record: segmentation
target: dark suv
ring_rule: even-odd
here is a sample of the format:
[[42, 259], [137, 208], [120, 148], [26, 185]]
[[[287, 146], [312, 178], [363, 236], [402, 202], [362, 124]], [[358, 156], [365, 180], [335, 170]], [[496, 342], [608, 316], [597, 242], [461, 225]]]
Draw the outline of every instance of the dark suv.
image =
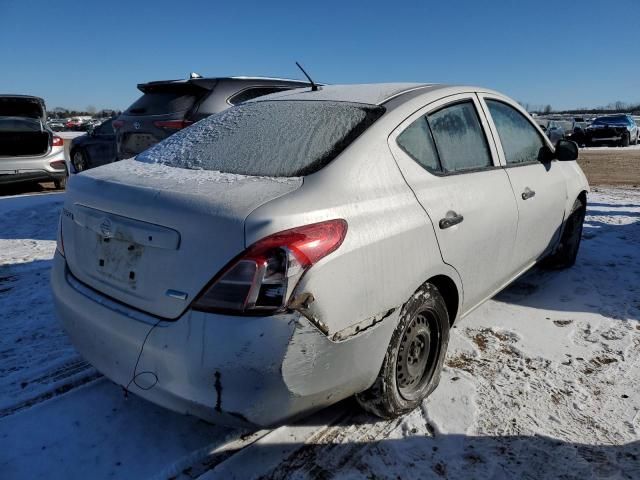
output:
[[112, 123], [116, 132], [117, 152], [118, 159], [131, 158], [167, 137], [201, 119], [224, 110], [236, 104], [261, 96], [289, 89], [309, 87], [310, 83], [287, 79], [246, 77], [205, 78], [192, 74], [190, 79], [182, 80], [171, 80], [150, 82], [137, 85], [143, 95]]

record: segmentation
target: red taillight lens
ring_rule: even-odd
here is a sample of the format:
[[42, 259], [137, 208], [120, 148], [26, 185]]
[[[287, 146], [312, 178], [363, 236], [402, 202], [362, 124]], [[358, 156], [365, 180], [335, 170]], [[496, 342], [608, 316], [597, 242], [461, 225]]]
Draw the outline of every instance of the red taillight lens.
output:
[[193, 121], [185, 120], [175, 120], [171, 121], [158, 121], [154, 122], [154, 125], [159, 128], [174, 130], [179, 130], [185, 128], [190, 125], [194, 123]]
[[252, 245], [224, 268], [194, 302], [192, 306], [196, 310], [215, 312], [217, 311], [254, 314], [261, 313], [271, 313], [284, 309], [287, 300], [306, 271], [321, 259], [336, 250], [343, 243], [347, 230], [347, 222], [341, 218], [283, 231], [266, 237]]
[[51, 139], [51, 146], [63, 146], [64, 144], [63, 140], [61, 137], [53, 135]]
[[115, 129], [117, 129], [121, 128], [124, 124], [125, 122], [121, 120], [114, 120], [112, 123], [112, 127]]

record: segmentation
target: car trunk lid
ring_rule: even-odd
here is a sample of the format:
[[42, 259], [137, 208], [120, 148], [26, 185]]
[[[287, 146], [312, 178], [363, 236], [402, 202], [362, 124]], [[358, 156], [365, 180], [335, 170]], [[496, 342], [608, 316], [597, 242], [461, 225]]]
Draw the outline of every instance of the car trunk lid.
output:
[[266, 202], [297, 189], [303, 183], [301, 178], [276, 179], [265, 177], [252, 177], [197, 170], [189, 170], [128, 160], [83, 173], [70, 182], [62, 218], [65, 252], [69, 270], [79, 280], [103, 294], [140, 310], [168, 319], [178, 318], [197, 295], [223, 266], [245, 248], [244, 220], [253, 210]]
[[46, 112], [43, 100], [37, 97], [25, 96], [16, 96], [2, 95], [0, 99], [0, 157], [33, 156], [45, 155], [50, 150], [51, 136], [49, 132], [44, 126], [46, 119]]

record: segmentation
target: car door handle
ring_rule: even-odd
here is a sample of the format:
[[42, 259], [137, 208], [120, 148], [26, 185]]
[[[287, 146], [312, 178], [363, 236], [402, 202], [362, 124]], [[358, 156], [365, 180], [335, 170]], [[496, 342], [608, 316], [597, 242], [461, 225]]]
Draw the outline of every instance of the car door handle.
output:
[[440, 229], [444, 229], [449, 228], [460, 223], [464, 220], [464, 216], [460, 215], [453, 211], [447, 211], [445, 218], [440, 219], [439, 224]]
[[526, 200], [535, 196], [536, 194], [536, 192], [532, 190], [528, 187], [527, 186], [523, 192], [522, 192], [521, 196], [523, 200]]

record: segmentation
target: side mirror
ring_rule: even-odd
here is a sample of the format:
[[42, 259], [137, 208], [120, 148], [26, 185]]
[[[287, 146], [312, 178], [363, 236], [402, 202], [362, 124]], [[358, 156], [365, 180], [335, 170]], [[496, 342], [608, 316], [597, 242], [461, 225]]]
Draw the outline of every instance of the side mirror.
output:
[[555, 158], [561, 161], [570, 161], [578, 159], [578, 147], [577, 143], [569, 140], [562, 139], [557, 142], [555, 152]]
[[89, 125], [86, 127], [86, 131], [89, 136], [94, 136], [95, 134], [95, 128], [93, 125]]

